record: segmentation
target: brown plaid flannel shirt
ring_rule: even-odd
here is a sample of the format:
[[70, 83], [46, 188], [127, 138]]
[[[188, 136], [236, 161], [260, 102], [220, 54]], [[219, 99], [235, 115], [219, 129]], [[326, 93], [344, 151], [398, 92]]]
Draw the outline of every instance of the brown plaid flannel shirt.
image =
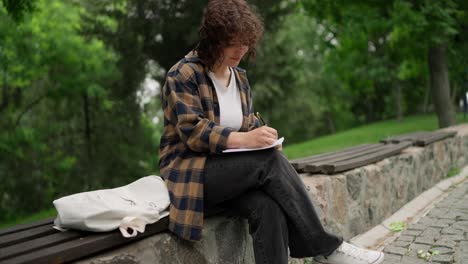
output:
[[[171, 68], [167, 74], [166, 81], [161, 93], [164, 116], [164, 129], [161, 137], [159, 149], [161, 176], [166, 180], [170, 195], [171, 204], [170, 209], [169, 229], [183, 239], [197, 241], [201, 239], [201, 233], [203, 225], [203, 197], [204, 167], [207, 156], [211, 154], [220, 154], [226, 147], [226, 142], [229, 135], [234, 129], [220, 126], [220, 115], [218, 99], [212, 81], [208, 76], [206, 68], [196, 53], [191, 52]], [[258, 127], [259, 123], [253, 113], [250, 87], [247, 79], [245, 70], [235, 68], [237, 83], [240, 92], [243, 116], [243, 122], [240, 131], [248, 131]]]

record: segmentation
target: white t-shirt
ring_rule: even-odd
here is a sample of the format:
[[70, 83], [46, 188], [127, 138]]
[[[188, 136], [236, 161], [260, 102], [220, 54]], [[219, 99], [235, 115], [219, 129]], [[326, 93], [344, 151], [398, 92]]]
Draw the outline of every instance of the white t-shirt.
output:
[[227, 87], [216, 78], [213, 72], [210, 71], [208, 74], [212, 80], [215, 87], [219, 103], [220, 113], [220, 125], [226, 127], [231, 127], [237, 131], [241, 128], [243, 119], [242, 107], [241, 103], [240, 94], [237, 84], [235, 75], [234, 70], [230, 68], [231, 75], [230, 77], [230, 81]]

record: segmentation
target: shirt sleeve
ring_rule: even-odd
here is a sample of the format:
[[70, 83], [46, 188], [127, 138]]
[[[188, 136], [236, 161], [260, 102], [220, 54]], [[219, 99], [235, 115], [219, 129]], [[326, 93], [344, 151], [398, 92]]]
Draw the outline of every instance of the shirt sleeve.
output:
[[198, 85], [195, 81], [193, 75], [189, 73], [177, 72], [178, 73], [168, 74], [163, 90], [163, 95], [164, 113], [168, 119], [175, 127], [177, 133], [180, 138], [192, 151], [199, 152], [221, 153], [226, 147], [228, 137], [232, 131], [232, 128], [219, 126], [215, 122], [208, 119], [204, 114], [201, 99], [198, 90]]

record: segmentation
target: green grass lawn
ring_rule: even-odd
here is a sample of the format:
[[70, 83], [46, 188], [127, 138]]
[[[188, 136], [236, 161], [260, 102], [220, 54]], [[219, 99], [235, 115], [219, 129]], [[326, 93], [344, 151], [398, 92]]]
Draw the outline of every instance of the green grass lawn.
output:
[[20, 224], [30, 223], [33, 222], [47, 218], [54, 217], [56, 216], [56, 211], [54, 208], [50, 208], [52, 209], [41, 211], [39, 212], [34, 214], [27, 217], [9, 221], [2, 223], [0, 223], [0, 229], [6, 228], [12, 226]]
[[[287, 145], [287, 138], [284, 147], [284, 152], [289, 159], [293, 159], [303, 157], [320, 153], [334, 151], [353, 146], [366, 143], [377, 143], [381, 139], [391, 136], [418, 131], [430, 131], [438, 128], [437, 117], [434, 115], [409, 116], [400, 122], [394, 120], [378, 122], [373, 124], [358, 127], [331, 135], [321, 137], [293, 145]], [[0, 228], [31, 222], [42, 219], [55, 216], [57, 212], [52, 207], [51, 209], [39, 212], [26, 218], [22, 218], [18, 220], [11, 221], [0, 224]], [[457, 115], [457, 124], [468, 121], [463, 119], [463, 114]]]
[[[334, 151], [365, 143], [376, 143], [387, 137], [418, 131], [430, 131], [438, 129], [438, 122], [435, 115], [418, 115], [404, 118], [401, 122], [393, 120], [378, 122], [368, 125], [358, 127], [331, 135], [324, 136], [309, 140], [304, 142], [291, 145], [287, 145], [287, 139], [285, 139], [284, 150], [285, 155], [290, 159], [294, 159], [304, 157], [321, 153]], [[457, 114], [457, 124], [458, 124], [468, 121], [463, 119], [463, 114]]]

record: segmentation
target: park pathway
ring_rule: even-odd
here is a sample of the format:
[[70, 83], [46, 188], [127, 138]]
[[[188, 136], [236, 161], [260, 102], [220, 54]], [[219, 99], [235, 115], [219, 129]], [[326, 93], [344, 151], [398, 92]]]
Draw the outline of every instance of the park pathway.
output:
[[408, 226], [397, 239], [385, 247], [384, 251], [386, 254], [384, 264], [402, 264], [445, 263], [468, 264], [468, 182], [466, 179], [465, 182], [455, 187], [450, 191], [449, 195], [439, 202], [423, 217], [416, 223]]

